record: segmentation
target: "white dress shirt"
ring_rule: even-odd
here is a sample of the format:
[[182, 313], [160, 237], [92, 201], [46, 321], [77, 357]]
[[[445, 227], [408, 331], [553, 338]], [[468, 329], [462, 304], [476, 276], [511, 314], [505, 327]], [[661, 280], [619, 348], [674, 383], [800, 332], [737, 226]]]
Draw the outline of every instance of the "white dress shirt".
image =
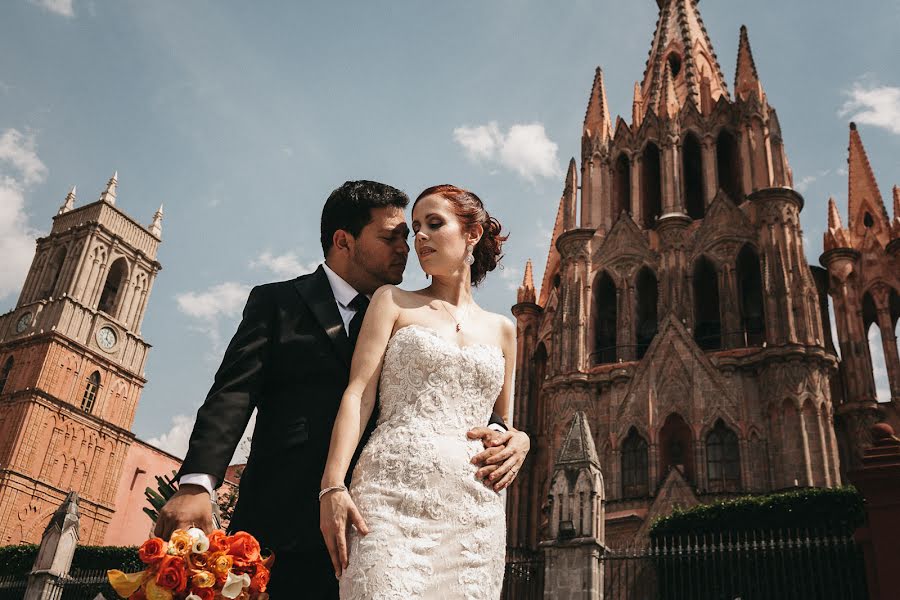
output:
[[[331, 269], [327, 264], [323, 263], [323, 268], [328, 280], [346, 331], [349, 336], [349, 324], [357, 311], [350, 304], [359, 293], [348, 283]], [[179, 480], [180, 485], [190, 484], [202, 486], [212, 494], [217, 482], [216, 478], [208, 474], [190, 473], [182, 476]], [[490, 424], [489, 427], [497, 431], [506, 431], [499, 424]], [[371, 298], [371, 294], [366, 296]]]

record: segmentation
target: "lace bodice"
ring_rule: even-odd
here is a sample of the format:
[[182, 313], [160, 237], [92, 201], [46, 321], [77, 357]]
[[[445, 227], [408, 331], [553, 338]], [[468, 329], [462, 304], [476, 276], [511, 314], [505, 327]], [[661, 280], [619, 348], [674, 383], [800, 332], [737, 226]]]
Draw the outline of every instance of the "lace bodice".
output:
[[498, 600], [502, 583], [505, 548], [505, 513], [501, 497], [474, 477], [477, 468], [470, 459], [484, 448], [480, 440], [467, 440], [467, 430], [486, 425], [504, 381], [505, 360], [499, 346], [484, 344], [461, 347], [441, 337], [436, 331], [421, 325], [408, 325], [396, 331], [386, 349], [379, 389], [380, 414], [377, 425], [361, 455], [352, 477], [351, 493], [369, 527], [368, 536], [351, 535], [350, 564], [340, 581], [342, 600], [432, 599], [437, 600]]

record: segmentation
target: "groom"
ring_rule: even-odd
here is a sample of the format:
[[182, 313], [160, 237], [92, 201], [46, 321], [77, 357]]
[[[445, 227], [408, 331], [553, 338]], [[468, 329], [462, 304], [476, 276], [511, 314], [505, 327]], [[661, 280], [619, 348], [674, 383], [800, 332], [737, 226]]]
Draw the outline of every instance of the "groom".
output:
[[[210, 494], [223, 481], [226, 468], [255, 408], [257, 419], [247, 465], [241, 478], [239, 499], [230, 524], [231, 531], [246, 530], [277, 555], [269, 590], [273, 600], [292, 597], [337, 600], [338, 594], [334, 571], [319, 529], [318, 493], [337, 410], [348, 379], [352, 353], [369, 297], [380, 285], [401, 283], [409, 251], [404, 210], [410, 200], [402, 191], [370, 180], [345, 182], [328, 197], [321, 216], [321, 240], [326, 262], [313, 273], [289, 281], [258, 286], [251, 291], [239, 326], [228, 347], [209, 394], [199, 410], [187, 454], [179, 474], [180, 488], [161, 510], [154, 534], [166, 539], [174, 529], [194, 526], [212, 528]], [[483, 440], [487, 449], [476, 457], [480, 462], [478, 474], [489, 485], [508, 484], [520, 468], [531, 443], [523, 432], [505, 431], [505, 425], [493, 416], [491, 426], [474, 429], [469, 435]], [[416, 452], [416, 439], [406, 440], [410, 452]], [[374, 425], [374, 413], [359, 448]]]

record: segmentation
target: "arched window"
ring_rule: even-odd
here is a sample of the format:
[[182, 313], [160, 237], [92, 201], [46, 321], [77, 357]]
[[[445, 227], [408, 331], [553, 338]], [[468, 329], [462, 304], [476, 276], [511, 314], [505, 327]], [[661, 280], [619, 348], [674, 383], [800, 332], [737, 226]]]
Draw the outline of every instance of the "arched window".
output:
[[642, 218], [644, 228], [654, 228], [657, 220], [662, 213], [661, 161], [659, 148], [651, 142], [647, 144], [643, 152], [641, 180]]
[[713, 492], [738, 491], [740, 487], [740, 459], [738, 439], [736, 434], [719, 419], [706, 438], [707, 475], [709, 491]]
[[739, 254], [737, 262], [737, 277], [742, 323], [747, 345], [752, 346], [761, 345], [765, 339], [764, 314], [764, 309], [761, 274], [758, 256], [751, 246], [745, 245]]
[[624, 498], [648, 496], [648, 445], [633, 426], [622, 445], [621, 458], [622, 484], [622, 494]]
[[717, 159], [718, 187], [724, 190], [735, 204], [740, 204], [743, 200], [742, 187], [740, 181], [740, 162], [737, 142], [734, 136], [724, 129], [718, 136], [716, 145]]
[[630, 176], [630, 163], [627, 155], [621, 153], [615, 163], [613, 177], [613, 210], [612, 221], [615, 222], [623, 210], [630, 212], [631, 181]]
[[660, 476], [665, 477], [671, 467], [681, 467], [685, 476], [688, 480], [693, 481], [693, 440], [690, 428], [681, 416], [676, 413], [672, 413], [666, 419], [660, 433]]
[[615, 362], [617, 357], [617, 304], [616, 287], [610, 275], [604, 271], [599, 275], [594, 288], [595, 339], [593, 356], [595, 363], [599, 364]]
[[694, 337], [701, 349], [708, 350], [719, 349], [721, 345], [721, 325], [719, 305], [718, 277], [714, 265], [705, 257], [701, 256], [695, 264], [693, 275], [694, 316]]
[[694, 135], [690, 133], [684, 139], [682, 158], [683, 164], [683, 175], [685, 199], [685, 208], [688, 216], [695, 220], [703, 218], [705, 212], [704, 183], [702, 159], [702, 152], [700, 143]]
[[128, 267], [126, 259], [123, 256], [114, 261], [109, 270], [103, 289], [98, 307], [99, 310], [113, 316], [118, 307], [120, 296], [124, 293]]
[[91, 414], [94, 408], [100, 385], [100, 375], [98, 371], [95, 371], [88, 377], [87, 382], [81, 403], [81, 410]]
[[0, 373], [0, 394], [2, 394], [5, 389], [9, 376], [14, 364], [13, 356], [10, 356], [6, 361]]
[[877, 308], [870, 293], [866, 292], [863, 297], [862, 306], [862, 315], [868, 342], [870, 358], [875, 386], [875, 391], [876, 400], [883, 402], [892, 400], [890, 390], [886, 389], [888, 385], [887, 378], [887, 368], [880, 327], [877, 322]]
[[533, 367], [532, 371], [534, 378], [531, 383], [531, 389], [530, 400], [525, 417], [524, 425], [526, 431], [537, 431], [540, 425], [543, 421], [540, 413], [541, 401], [540, 393], [546, 374], [546, 368], [548, 356], [545, 344], [541, 341], [535, 351], [532, 358]]
[[58, 282], [66, 256], [66, 248], [59, 248], [54, 254], [48, 266], [45, 279], [40, 294], [40, 298], [48, 298], [52, 296]]
[[639, 273], [636, 282], [637, 304], [637, 358], [639, 359], [643, 357], [657, 332], [658, 326], [657, 307], [658, 287], [657, 280], [653, 272], [645, 266]]

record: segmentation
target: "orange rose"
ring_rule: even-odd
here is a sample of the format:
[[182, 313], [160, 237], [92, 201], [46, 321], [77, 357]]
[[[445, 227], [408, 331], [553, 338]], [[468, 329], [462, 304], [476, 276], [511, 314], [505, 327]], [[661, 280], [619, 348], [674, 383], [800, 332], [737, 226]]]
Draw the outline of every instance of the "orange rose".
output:
[[187, 578], [184, 561], [181, 557], [175, 556], [167, 556], [160, 562], [155, 582], [158, 586], [177, 593], [184, 591], [187, 585]]
[[233, 564], [233, 558], [222, 551], [211, 553], [207, 560], [207, 568], [215, 575], [217, 580], [224, 581]]
[[170, 543], [169, 552], [172, 554], [183, 556], [191, 553], [193, 542], [193, 538], [184, 530], [178, 529], [173, 532], [170, 538]]
[[238, 566], [245, 566], [260, 560], [260, 546], [257, 540], [251, 535], [245, 532], [238, 532], [230, 537], [227, 552], [234, 560], [234, 564]]
[[139, 547], [139, 557], [142, 562], [149, 565], [157, 563], [166, 555], [168, 548], [167, 543], [162, 539], [154, 537], [147, 540]]
[[265, 592], [270, 578], [270, 571], [261, 565], [257, 565], [255, 574], [251, 577], [250, 590], [253, 592]]
[[228, 546], [226, 540], [228, 539], [224, 531], [220, 530], [215, 530], [208, 535], [209, 545], [209, 552], [223, 551], [226, 550]]

